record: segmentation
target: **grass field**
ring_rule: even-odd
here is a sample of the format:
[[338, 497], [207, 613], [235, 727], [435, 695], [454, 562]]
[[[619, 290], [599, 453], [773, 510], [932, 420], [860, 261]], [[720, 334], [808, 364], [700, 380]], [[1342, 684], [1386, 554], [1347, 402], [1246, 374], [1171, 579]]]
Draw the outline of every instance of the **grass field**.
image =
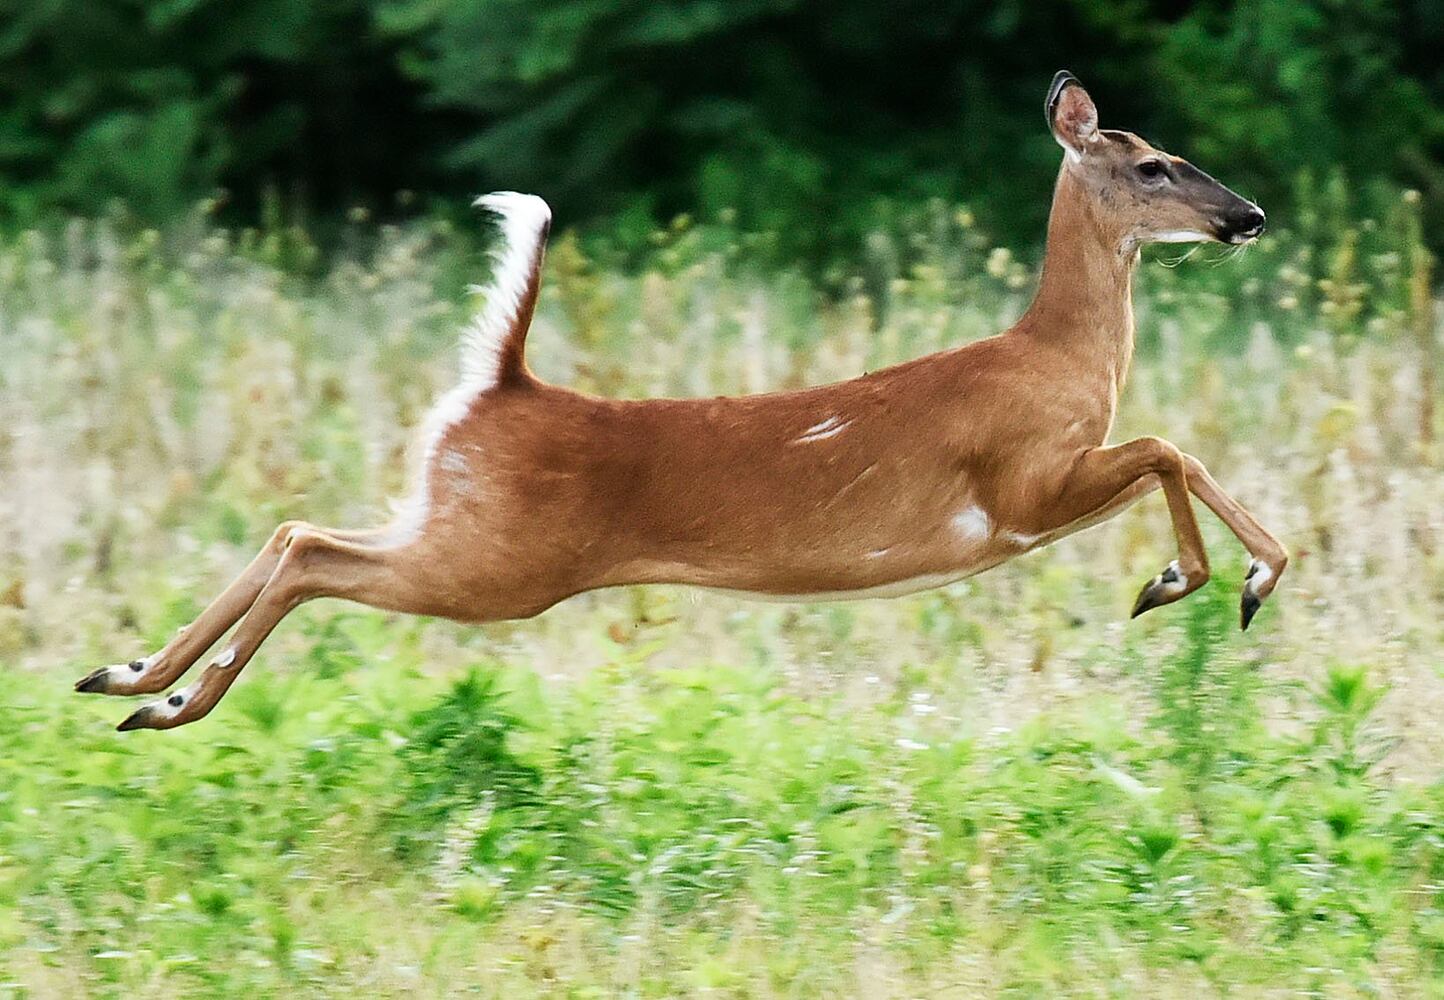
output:
[[[1404, 227], [1272, 236], [1241, 259], [1204, 250], [1171, 269], [1151, 260], [1139, 274], [1140, 347], [1115, 438], [1155, 432], [1196, 453], [1295, 553], [1288, 576], [1245, 636], [1235, 626], [1245, 553], [1205, 511], [1215, 582], [1186, 601], [1128, 623], [1129, 599], [1174, 553], [1162, 502], [1155, 496], [1110, 523], [969, 581], [905, 599], [824, 605], [763, 605], [665, 587], [586, 594], [527, 622], [468, 628], [318, 601], [286, 621], [210, 719], [172, 733], [114, 733], [130, 706], [69, 691], [89, 668], [151, 652], [213, 596], [284, 518], [353, 527], [377, 522], [404, 485], [409, 432], [452, 375], [464, 284], [483, 275], [446, 229], [358, 230], [346, 260], [318, 274], [299, 233], [224, 233], [200, 217], [161, 235], [90, 222], [0, 246], [0, 996], [963, 997], [1444, 996], [1444, 484], [1429, 386], [1439, 349], [1424, 260]], [[898, 236], [878, 236], [856, 278], [757, 271], [724, 234], [678, 222], [640, 274], [600, 265], [570, 236], [555, 241], [528, 357], [543, 376], [616, 396], [740, 392], [824, 382], [997, 331], [1024, 307], [1032, 274], [975, 232], [966, 213], [934, 208]]]

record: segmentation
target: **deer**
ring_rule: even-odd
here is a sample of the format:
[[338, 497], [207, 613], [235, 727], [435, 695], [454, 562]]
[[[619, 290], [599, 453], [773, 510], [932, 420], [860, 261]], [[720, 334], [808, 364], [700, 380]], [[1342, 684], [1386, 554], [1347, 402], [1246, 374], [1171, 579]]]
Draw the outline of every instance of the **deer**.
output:
[[1044, 116], [1061, 150], [1036, 296], [1013, 326], [997, 335], [828, 385], [736, 397], [623, 400], [595, 397], [541, 381], [527, 367], [523, 346], [536, 304], [551, 211], [541, 197], [494, 193], [475, 202], [499, 218], [499, 245], [483, 306], [462, 337], [463, 376], [423, 420], [419, 466], [410, 495], [383, 527], [357, 532], [287, 520], [221, 595], [152, 656], [97, 669], [76, 683], [78, 691], [124, 695], [163, 693], [236, 626], [231, 638], [191, 684], [130, 713], [118, 729], [171, 729], [208, 715], [281, 620], [304, 602], [330, 596], [385, 610], [477, 623], [527, 619], [582, 591], [636, 584], [689, 585], [768, 598], [807, 601], [892, 596], [964, 579], [1110, 518], [1157, 489], [1164, 493], [1178, 554], [1138, 592], [1132, 616], [1178, 601], [1204, 585], [1211, 573], [1191, 495], [1218, 516], [1249, 554], [1239, 610], [1244, 630], [1277, 584], [1289, 558], [1282, 544], [1218, 484], [1200, 461], [1159, 436], [1107, 443], [1135, 346], [1131, 283], [1145, 243], [1249, 243], [1265, 230], [1262, 210], [1189, 163], [1125, 131], [1099, 130], [1095, 104], [1076, 77], [1062, 70], [1046, 92]]

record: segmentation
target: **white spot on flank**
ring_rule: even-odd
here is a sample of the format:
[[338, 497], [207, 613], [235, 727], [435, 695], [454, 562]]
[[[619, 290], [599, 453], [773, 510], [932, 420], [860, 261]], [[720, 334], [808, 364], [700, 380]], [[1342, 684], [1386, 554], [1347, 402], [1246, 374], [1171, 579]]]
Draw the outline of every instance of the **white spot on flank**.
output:
[[220, 668], [229, 667], [234, 661], [236, 657], [236, 648], [230, 647], [213, 661], [213, 665]]
[[891, 547], [885, 547], [883, 548], [875, 549], [866, 553], [866, 558], [870, 559], [874, 559], [883, 557], [891, 551]]
[[990, 521], [985, 511], [980, 507], [973, 505], [963, 509], [952, 518], [952, 525], [957, 534], [968, 540], [977, 540], [986, 539], [990, 532]]
[[809, 443], [826, 439], [836, 435], [844, 430], [850, 425], [851, 421], [832, 416], [808, 428], [794, 440], [793, 444]]

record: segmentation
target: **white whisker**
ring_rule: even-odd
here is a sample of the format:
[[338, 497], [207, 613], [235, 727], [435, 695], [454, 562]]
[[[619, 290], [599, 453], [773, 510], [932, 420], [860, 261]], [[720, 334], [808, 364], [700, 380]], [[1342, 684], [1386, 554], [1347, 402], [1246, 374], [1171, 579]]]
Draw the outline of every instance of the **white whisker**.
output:
[[1171, 260], [1160, 259], [1159, 262], [1162, 266], [1172, 269], [1177, 267], [1196, 253], [1202, 244], [1195, 244], [1175, 258]]

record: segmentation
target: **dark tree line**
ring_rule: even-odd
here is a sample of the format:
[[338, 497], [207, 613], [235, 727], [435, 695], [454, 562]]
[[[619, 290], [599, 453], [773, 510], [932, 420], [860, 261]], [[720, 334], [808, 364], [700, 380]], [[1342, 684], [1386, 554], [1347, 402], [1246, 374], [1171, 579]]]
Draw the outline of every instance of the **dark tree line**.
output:
[[811, 240], [857, 235], [881, 200], [905, 203], [934, 193], [968, 201], [1004, 234], [1032, 231], [1058, 154], [1042, 126], [1040, 96], [1055, 68], [1071, 67], [1095, 92], [1107, 123], [1132, 127], [1273, 204], [1288, 199], [1300, 175], [1341, 170], [1361, 192], [1375, 181], [1419, 187], [1434, 204], [1444, 203], [1444, 5], [1430, 0], [1253, 0], [1191, 4], [1154, 0], [333, 0], [0, 0], [0, 217], [23, 224], [58, 208], [90, 212], [119, 196], [145, 217], [164, 218], [221, 186], [232, 193], [235, 214], [253, 214], [264, 189], [322, 216], [362, 203], [384, 210], [403, 188], [442, 201], [497, 187], [538, 190], [572, 221], [640, 206], [658, 215], [735, 209], [743, 226], [777, 228], [805, 252]]

